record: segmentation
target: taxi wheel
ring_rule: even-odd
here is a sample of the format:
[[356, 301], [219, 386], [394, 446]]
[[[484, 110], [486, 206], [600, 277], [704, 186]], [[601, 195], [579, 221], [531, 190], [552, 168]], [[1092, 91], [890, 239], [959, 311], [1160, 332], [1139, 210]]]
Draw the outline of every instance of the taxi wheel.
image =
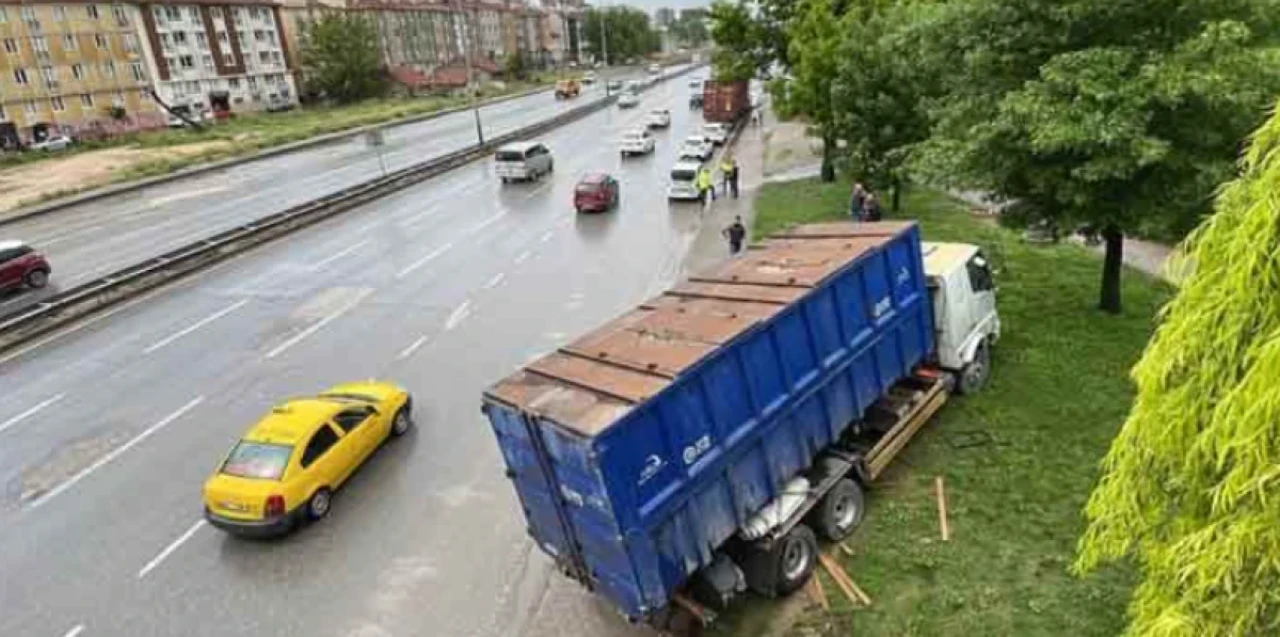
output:
[[411, 416], [407, 408], [401, 408], [396, 414], [393, 421], [391, 431], [392, 436], [398, 437], [403, 435], [409, 431], [413, 424]]
[[331, 507], [332, 499], [332, 492], [326, 487], [322, 487], [315, 492], [307, 502], [307, 516], [312, 521], [317, 521], [323, 518], [328, 514]]

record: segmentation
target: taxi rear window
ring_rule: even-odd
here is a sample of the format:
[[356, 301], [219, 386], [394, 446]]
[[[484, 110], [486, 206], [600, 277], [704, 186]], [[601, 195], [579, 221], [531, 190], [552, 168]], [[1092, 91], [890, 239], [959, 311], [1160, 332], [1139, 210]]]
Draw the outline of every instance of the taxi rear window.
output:
[[278, 480], [283, 474], [293, 450], [292, 446], [242, 441], [231, 451], [220, 472], [230, 476], [254, 479]]

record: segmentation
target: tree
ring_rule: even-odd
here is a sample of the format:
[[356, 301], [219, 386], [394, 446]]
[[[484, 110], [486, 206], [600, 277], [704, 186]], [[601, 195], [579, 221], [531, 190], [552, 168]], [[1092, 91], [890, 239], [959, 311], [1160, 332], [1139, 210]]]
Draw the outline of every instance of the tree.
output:
[[507, 54], [504, 63], [504, 69], [509, 78], [525, 78], [525, 62], [524, 57], [521, 51], [517, 50]]
[[787, 33], [790, 44], [787, 50], [790, 67], [790, 76], [773, 81], [771, 91], [779, 114], [786, 116], [803, 115], [807, 119], [811, 133], [823, 141], [821, 175], [822, 181], [835, 181], [834, 154], [836, 149], [837, 117], [833, 89], [840, 59], [839, 51], [842, 40], [841, 20], [834, 10], [832, 0], [804, 0], [798, 13], [788, 26]]
[[670, 33], [682, 44], [693, 47], [698, 47], [705, 43], [709, 36], [705, 21], [707, 15], [704, 11], [694, 12], [687, 10], [681, 13], [680, 18], [669, 25]]
[[608, 63], [646, 55], [658, 51], [661, 47], [660, 35], [651, 27], [648, 15], [640, 10], [623, 6], [613, 6], [602, 9], [589, 8], [584, 12], [583, 25], [583, 36], [590, 49], [602, 58], [607, 53]]
[[304, 30], [301, 46], [301, 55], [305, 79], [312, 89], [333, 100], [347, 102], [377, 96], [385, 90], [385, 79], [381, 73], [377, 30], [372, 21], [358, 13], [329, 12], [322, 15]]
[[1215, 637], [1276, 634], [1280, 621], [1280, 545], [1280, 500], [1275, 497], [1280, 454], [1280, 304], [1280, 199], [1280, 113], [1258, 130], [1243, 162], [1243, 174], [1218, 195], [1215, 213], [1187, 239], [1187, 252], [1196, 266], [1164, 313], [1162, 321], [1132, 375], [1138, 389], [1134, 406], [1103, 463], [1104, 473], [1085, 510], [1089, 523], [1075, 568], [1087, 573], [1103, 562], [1133, 556], [1143, 577], [1130, 601], [1130, 635]]
[[1108, 313], [1121, 311], [1120, 278], [1124, 235], [1156, 220], [1195, 216], [1204, 211], [1215, 184], [1230, 175], [1240, 139], [1257, 124], [1265, 104], [1280, 86], [1272, 57], [1278, 12], [1276, 0], [1148, 0], [1140, 3], [1109, 0], [951, 0], [928, 25], [929, 60], [945, 84], [930, 140], [923, 145], [919, 166], [941, 183], [985, 191], [1030, 205], [1041, 216], [1060, 225], [1084, 223], [1100, 230], [1106, 244], [1099, 307]]
[[790, 42], [787, 29], [797, 11], [799, 0], [739, 0], [735, 3], [728, 0], [716, 0], [711, 7], [711, 37], [715, 45], [712, 60], [717, 76], [723, 79], [744, 79], [771, 72], [776, 64], [784, 70], [790, 66], [789, 52]]

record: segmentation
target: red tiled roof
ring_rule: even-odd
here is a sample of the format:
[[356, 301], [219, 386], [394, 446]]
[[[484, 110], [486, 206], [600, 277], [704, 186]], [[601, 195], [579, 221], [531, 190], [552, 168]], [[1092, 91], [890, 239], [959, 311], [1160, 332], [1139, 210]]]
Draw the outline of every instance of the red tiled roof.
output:
[[462, 67], [447, 67], [437, 69], [433, 72], [428, 81], [429, 85], [436, 87], [466, 87], [468, 78], [466, 69]]
[[403, 66], [398, 66], [390, 68], [390, 74], [393, 80], [397, 83], [412, 87], [416, 87], [423, 86], [428, 84], [428, 79], [426, 75], [420, 71], [411, 67]]

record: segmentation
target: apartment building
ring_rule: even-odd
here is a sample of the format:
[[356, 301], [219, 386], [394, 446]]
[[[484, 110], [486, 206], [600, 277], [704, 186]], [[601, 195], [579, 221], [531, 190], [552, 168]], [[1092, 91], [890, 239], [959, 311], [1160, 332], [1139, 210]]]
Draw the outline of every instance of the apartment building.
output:
[[140, 4], [143, 41], [149, 73], [157, 94], [167, 104], [202, 111], [211, 109], [213, 96], [226, 95], [232, 111], [253, 110], [296, 103], [298, 93], [285, 40], [278, 6], [269, 0], [247, 0], [207, 2], [187, 1]]
[[151, 76], [147, 69], [143, 44], [138, 34], [140, 15], [137, 5], [84, 3], [50, 4], [22, 4], [4, 2], [0, 4], [0, 116], [10, 142], [16, 136], [28, 142], [67, 132], [87, 137], [163, 125], [164, 119], [148, 94]]

